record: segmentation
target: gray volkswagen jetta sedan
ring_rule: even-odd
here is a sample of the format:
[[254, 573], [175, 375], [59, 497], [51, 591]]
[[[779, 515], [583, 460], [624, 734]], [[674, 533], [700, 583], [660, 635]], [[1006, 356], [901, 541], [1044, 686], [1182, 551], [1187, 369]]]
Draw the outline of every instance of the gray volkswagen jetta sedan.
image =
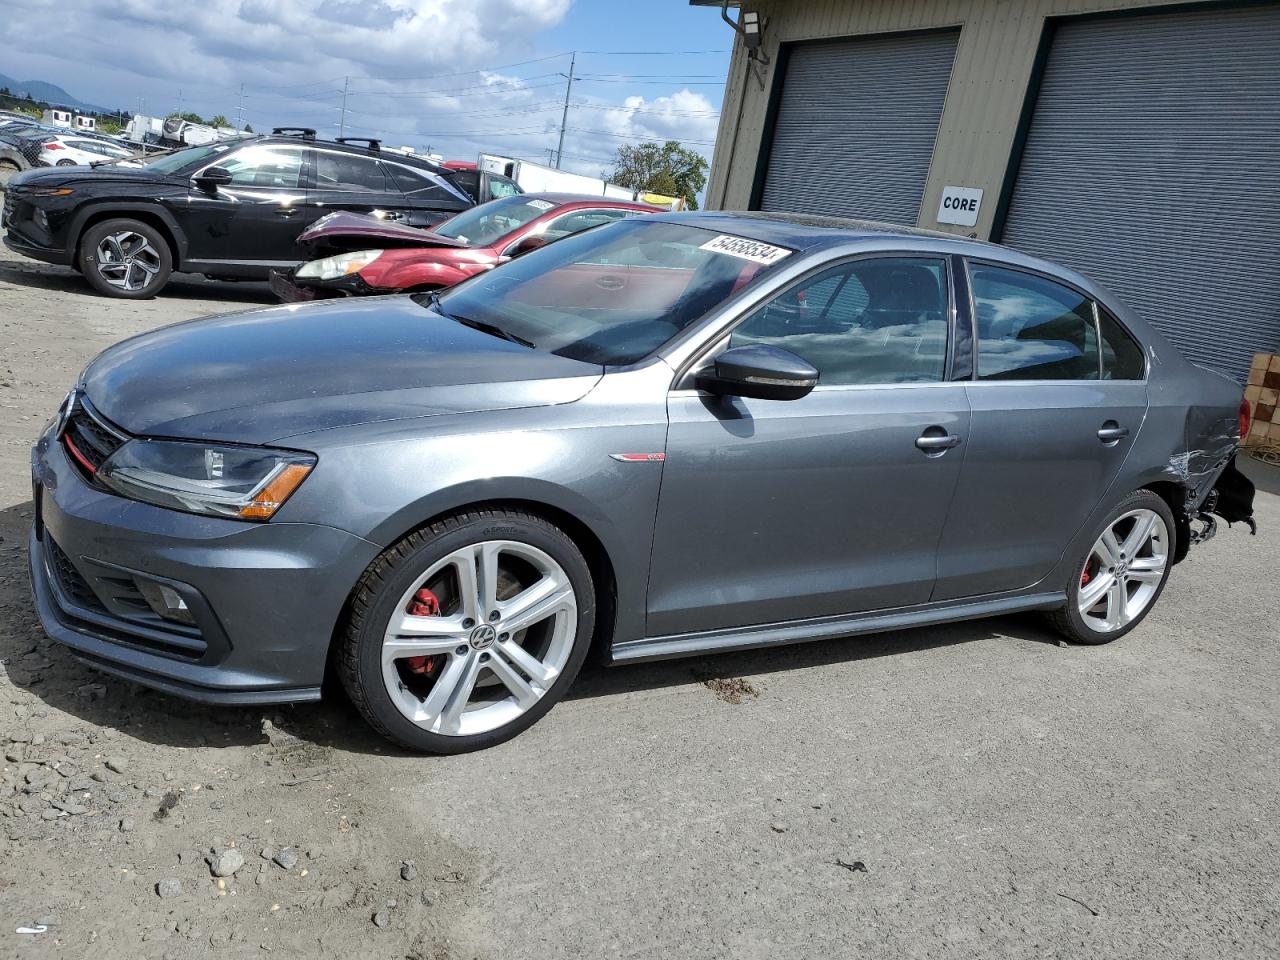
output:
[[617, 222], [552, 244], [442, 293], [282, 306], [177, 324], [118, 343], [89, 365], [33, 451], [32, 581], [44, 629], [89, 663], [107, 672], [186, 697], [231, 705], [316, 700], [331, 672], [375, 729], [409, 748], [450, 754], [496, 744], [529, 727], [562, 698], [592, 647], [614, 663], [795, 642], [1038, 609], [1072, 640], [1097, 645], [1125, 635], [1151, 611], [1175, 563], [1222, 518], [1249, 521], [1253, 490], [1232, 464], [1243, 412], [1239, 385], [1189, 363], [1146, 323], [1085, 277], [996, 246], [875, 224], [768, 215], [675, 214]]

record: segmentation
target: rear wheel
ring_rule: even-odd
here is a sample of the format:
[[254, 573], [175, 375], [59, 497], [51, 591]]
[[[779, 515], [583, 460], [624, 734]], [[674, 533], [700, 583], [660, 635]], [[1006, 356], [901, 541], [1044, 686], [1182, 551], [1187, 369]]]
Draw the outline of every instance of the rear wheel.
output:
[[98, 291], [109, 296], [133, 299], [152, 298], [165, 286], [172, 270], [172, 259], [167, 242], [156, 229], [140, 221], [129, 219], [112, 219], [95, 224], [83, 233], [79, 249], [78, 264], [87, 281]]
[[338, 653], [337, 671], [354, 704], [377, 731], [410, 749], [436, 753], [461, 753], [501, 743], [533, 725], [562, 697], [580, 668], [590, 643], [594, 619], [594, 591], [587, 562], [568, 536], [541, 517], [518, 510], [475, 510], [445, 518], [391, 547], [368, 569], [353, 598], [352, 613]]
[[1074, 569], [1066, 606], [1050, 614], [1051, 620], [1060, 632], [1076, 642], [1097, 645], [1117, 639], [1136, 627], [1151, 610], [1164, 588], [1172, 568], [1176, 531], [1171, 511], [1163, 499], [1150, 491], [1140, 490], [1131, 495], [1117, 507], [1100, 531], [1087, 553]]

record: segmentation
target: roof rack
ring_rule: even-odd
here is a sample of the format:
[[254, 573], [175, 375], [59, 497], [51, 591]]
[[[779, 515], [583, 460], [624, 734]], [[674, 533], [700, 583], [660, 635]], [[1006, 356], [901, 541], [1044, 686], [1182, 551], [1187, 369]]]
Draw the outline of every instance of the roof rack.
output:
[[371, 138], [349, 137], [336, 137], [335, 141], [343, 144], [358, 143], [363, 143], [367, 145], [367, 149], [371, 151], [380, 151], [381, 143], [380, 139]]
[[294, 136], [298, 136], [305, 140], [316, 140], [316, 132], [314, 128], [298, 127], [275, 127], [272, 132], [273, 135]]

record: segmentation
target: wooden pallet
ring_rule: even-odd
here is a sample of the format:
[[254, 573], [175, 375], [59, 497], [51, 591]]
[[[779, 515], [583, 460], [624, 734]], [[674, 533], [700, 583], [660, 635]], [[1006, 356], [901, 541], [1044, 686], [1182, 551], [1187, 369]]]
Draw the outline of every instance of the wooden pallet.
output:
[[1280, 354], [1257, 353], [1254, 357], [1249, 373], [1245, 395], [1252, 408], [1252, 425], [1248, 435], [1242, 442], [1247, 446], [1274, 446], [1280, 444]]

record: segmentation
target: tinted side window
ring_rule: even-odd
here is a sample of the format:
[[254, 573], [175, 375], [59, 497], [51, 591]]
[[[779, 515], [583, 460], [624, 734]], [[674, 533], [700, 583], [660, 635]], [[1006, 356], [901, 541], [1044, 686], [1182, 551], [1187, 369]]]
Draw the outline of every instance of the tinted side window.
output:
[[596, 209], [592, 210], [579, 210], [552, 221], [545, 229], [544, 234], [549, 241], [605, 223], [624, 218], [629, 211], [621, 209]]
[[466, 207], [466, 203], [435, 179], [426, 173], [392, 163], [384, 165], [397, 188], [416, 204], [438, 207], [449, 210], [458, 210]]
[[494, 174], [490, 174], [488, 179], [490, 199], [494, 199], [521, 194], [523, 190], [511, 179]]
[[355, 155], [316, 151], [316, 189], [341, 190], [359, 192], [385, 192], [389, 189], [382, 165], [375, 160]]
[[224, 167], [231, 173], [231, 182], [236, 185], [281, 188], [299, 188], [302, 165], [302, 150], [296, 147], [261, 145], [255, 145], [235, 152], [217, 161], [217, 165]]
[[761, 342], [791, 351], [812, 363], [820, 372], [822, 385], [904, 383], [942, 381], [945, 367], [948, 299], [945, 263], [941, 259], [887, 258], [857, 261], [830, 269], [786, 292], [755, 311], [732, 334], [730, 346]]
[[1141, 347], [1124, 328], [1115, 317], [1099, 305], [1098, 310], [1102, 356], [1102, 375], [1104, 379], [1125, 380], [1142, 380], [1145, 372], [1144, 354]]
[[1065, 286], [1038, 276], [992, 266], [971, 265], [970, 274], [976, 311], [978, 379], [1037, 380], [1096, 380], [1099, 376], [1099, 353], [1091, 301]]
[[[479, 194], [480, 190], [479, 186], [480, 178], [479, 173], [474, 170], [461, 170], [449, 174], [450, 181], [457, 187], [469, 195], [479, 203], [490, 198], [481, 198]], [[414, 189], [421, 189], [420, 186]]]

